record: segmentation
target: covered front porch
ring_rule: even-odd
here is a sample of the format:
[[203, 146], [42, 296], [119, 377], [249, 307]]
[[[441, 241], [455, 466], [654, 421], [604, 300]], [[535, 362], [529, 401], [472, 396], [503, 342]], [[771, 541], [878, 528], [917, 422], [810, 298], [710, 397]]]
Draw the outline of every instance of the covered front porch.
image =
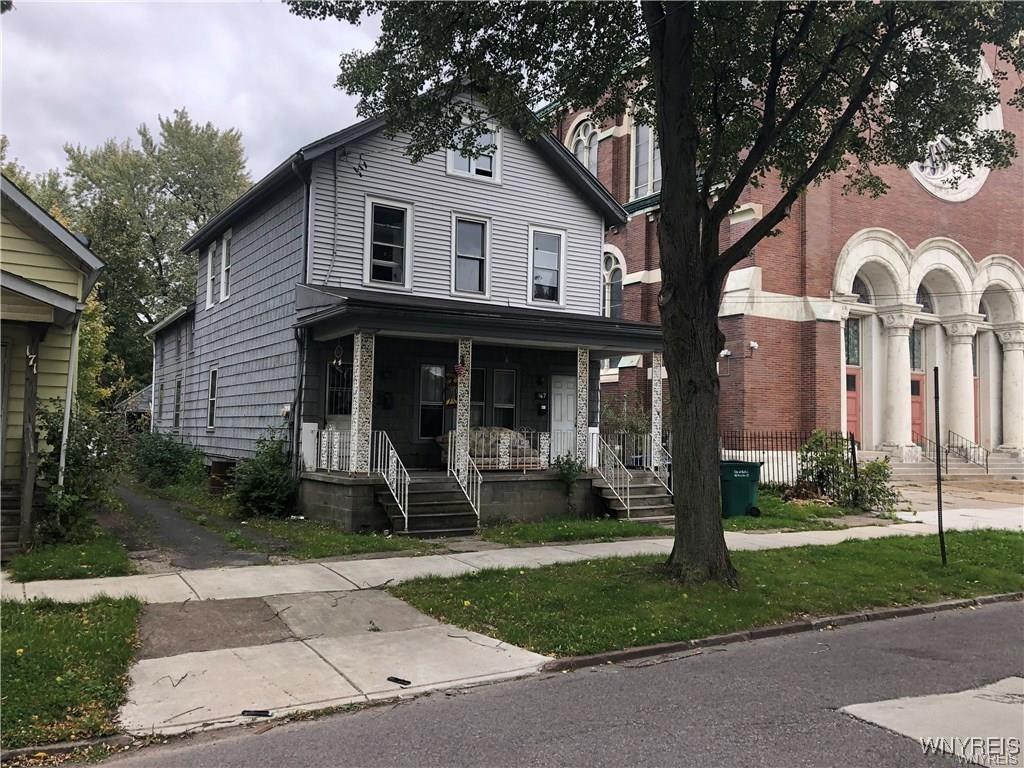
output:
[[[625, 466], [600, 438], [599, 360], [616, 354], [652, 352], [660, 367], [660, 331], [657, 327], [563, 313], [496, 308], [465, 302], [433, 300], [395, 306], [393, 296], [348, 295], [299, 322], [305, 330], [300, 451], [302, 478], [343, 486], [365, 484], [368, 480], [387, 485], [387, 495], [364, 491], [341, 522], [352, 527], [369, 527], [374, 515], [355, 512], [372, 495], [401, 531], [418, 505], [428, 503], [425, 473], [436, 473], [450, 484], [434, 483], [437, 506], [471, 512], [478, 524], [482, 515], [504, 517], [517, 510], [501, 501], [513, 495], [520, 507], [530, 507], [528, 482], [538, 482], [538, 497], [550, 497], [546, 509], [565, 512], [565, 497], [554, 463], [561, 457], [574, 460], [584, 473], [621, 481]], [[652, 433], [661, 434], [661, 376], [654, 387]], [[350, 491], [333, 490], [330, 497], [350, 496]], [[316, 494], [324, 507], [323, 487]]]

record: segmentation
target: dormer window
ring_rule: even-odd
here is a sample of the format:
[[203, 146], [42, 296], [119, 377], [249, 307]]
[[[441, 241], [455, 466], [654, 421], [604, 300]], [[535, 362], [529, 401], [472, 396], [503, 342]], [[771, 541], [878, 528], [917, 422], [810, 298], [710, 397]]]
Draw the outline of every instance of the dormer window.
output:
[[448, 150], [448, 173], [495, 181], [500, 181], [500, 131], [492, 130], [479, 136], [476, 140], [475, 146], [477, 151], [476, 156], [464, 154], [457, 149]]
[[592, 175], [597, 176], [598, 167], [599, 134], [591, 120], [586, 120], [579, 125], [574, 132], [570, 144], [570, 148], [577, 160], [589, 170]]

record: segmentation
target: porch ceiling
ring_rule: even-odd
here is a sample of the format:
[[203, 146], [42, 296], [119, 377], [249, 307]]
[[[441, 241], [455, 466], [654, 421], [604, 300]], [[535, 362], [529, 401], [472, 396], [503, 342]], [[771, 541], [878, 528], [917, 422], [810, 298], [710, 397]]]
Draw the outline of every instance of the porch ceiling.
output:
[[298, 285], [296, 302], [300, 318], [295, 325], [311, 329], [316, 340], [326, 340], [360, 331], [395, 336], [440, 339], [471, 338], [478, 342], [543, 348], [572, 349], [580, 346], [616, 354], [661, 351], [663, 344], [660, 326], [571, 313], [498, 306], [479, 303], [316, 286]]

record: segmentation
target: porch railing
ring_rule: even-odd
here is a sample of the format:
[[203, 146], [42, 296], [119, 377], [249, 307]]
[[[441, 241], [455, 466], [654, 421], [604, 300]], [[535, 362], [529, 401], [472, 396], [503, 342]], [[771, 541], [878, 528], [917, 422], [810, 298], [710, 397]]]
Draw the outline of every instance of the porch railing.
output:
[[[655, 445], [650, 434], [619, 432], [603, 434], [602, 438], [616, 454], [625, 467], [629, 469], [643, 469], [652, 472], [664, 487], [671, 493], [671, 454], [664, 445]], [[670, 434], [665, 434], [663, 440], [670, 439]]]
[[632, 474], [618, 456], [614, 448], [607, 443], [599, 434], [595, 434], [591, 437], [597, 441], [596, 451], [592, 452], [596, 455], [596, 470], [625, 508], [627, 520], [630, 518], [630, 488], [632, 480]]
[[386, 433], [382, 431], [374, 431], [371, 436], [370, 464], [369, 469], [370, 474], [378, 474], [383, 478], [402, 514], [406, 531], [408, 531], [408, 495], [410, 479], [409, 474]]
[[351, 465], [351, 437], [349, 431], [341, 431], [330, 427], [316, 431], [315, 469], [330, 471], [350, 471]]
[[478, 527], [481, 516], [480, 512], [482, 483], [482, 476], [475, 462], [467, 453], [465, 465], [460, 467], [458, 462], [456, 442], [456, 432], [449, 432], [448, 441], [447, 464], [447, 471], [450, 476], [454, 476], [476, 515]]
[[941, 450], [936, 442], [915, 431], [912, 434], [912, 439], [915, 445], [921, 448], [922, 454], [922, 458], [933, 463], [940, 465], [944, 474], [948, 474], [948, 457], [949, 451], [948, 447]]
[[957, 433], [950, 430], [947, 437], [947, 448], [949, 452], [959, 456], [968, 462], [984, 468], [987, 475], [989, 471], [989, 451], [976, 443]]

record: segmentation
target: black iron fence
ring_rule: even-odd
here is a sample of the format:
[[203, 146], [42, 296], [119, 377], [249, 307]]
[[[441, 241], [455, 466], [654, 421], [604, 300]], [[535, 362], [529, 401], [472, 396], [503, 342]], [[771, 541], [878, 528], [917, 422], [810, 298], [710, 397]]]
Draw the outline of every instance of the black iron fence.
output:
[[[762, 463], [760, 479], [762, 485], [792, 486], [801, 478], [801, 448], [809, 442], [816, 433], [808, 431], [731, 431], [720, 433], [720, 453], [722, 461], [749, 461]], [[838, 432], [822, 433], [817, 433], [817, 439], [837, 463], [856, 473], [856, 445], [852, 437]], [[823, 492], [838, 490], [832, 488], [841, 473], [829, 468], [829, 463], [818, 456], [813, 467], [806, 458], [803, 463], [804, 475], [812, 475]]]
[[940, 448], [936, 442], [921, 434], [915, 431], [912, 434], [913, 443], [922, 449], [922, 458], [934, 464], [937, 463], [942, 467], [943, 473], [948, 473], [948, 457], [949, 451], [948, 447], [944, 448]]
[[947, 434], [947, 450], [968, 462], [984, 468], [987, 474], [989, 470], [989, 451], [983, 447], [950, 429]]

